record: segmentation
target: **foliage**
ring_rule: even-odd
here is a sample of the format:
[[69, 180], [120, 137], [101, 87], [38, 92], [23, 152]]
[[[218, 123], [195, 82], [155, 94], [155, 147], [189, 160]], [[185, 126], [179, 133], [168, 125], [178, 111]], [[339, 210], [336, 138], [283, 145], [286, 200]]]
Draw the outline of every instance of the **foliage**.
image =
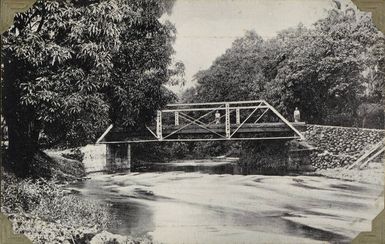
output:
[[136, 144], [132, 144], [132, 154], [134, 157], [134, 161], [161, 162], [169, 161], [173, 160], [190, 158], [197, 159], [220, 156], [239, 156], [240, 148], [240, 143], [233, 142], [217, 141], [202, 141], [200, 142], [168, 142], [156, 143]]
[[[43, 178], [49, 180], [57, 180], [61, 182], [65, 182], [77, 180], [85, 176], [85, 171], [84, 166], [81, 161], [76, 160], [72, 159], [68, 159], [64, 157], [59, 155], [60, 153], [47, 152], [47, 154], [39, 150], [33, 157], [29, 163], [31, 167], [29, 171], [29, 178]], [[2, 165], [6, 171], [11, 172], [15, 169], [14, 161], [10, 159], [7, 150], [4, 150], [2, 154]]]
[[60, 221], [69, 226], [76, 228], [82, 226], [92, 227], [97, 226], [98, 228], [105, 227], [109, 222], [108, 212], [105, 206], [103, 206], [90, 200], [83, 199], [75, 195], [66, 195], [64, 191], [54, 182], [41, 179], [34, 180], [30, 179], [19, 180], [11, 175], [4, 174], [2, 178], [2, 193], [1, 197], [2, 207], [7, 213], [28, 213], [50, 222]]
[[[316, 22], [311, 28], [307, 28], [300, 24], [296, 27], [281, 31], [276, 37], [265, 40], [254, 31], [249, 31], [241, 38], [234, 41], [231, 47], [214, 61], [210, 68], [198, 72], [195, 76], [198, 86], [187, 89], [180, 99], [184, 102], [203, 102], [264, 99], [274, 106], [286, 117], [290, 119], [296, 106], [300, 109], [302, 119], [309, 123], [351, 126], [356, 125], [370, 125], [361, 121], [369, 120], [368, 116], [357, 116], [360, 111], [360, 104], [367, 102], [372, 103], [378, 107], [384, 107], [385, 42], [383, 34], [378, 31], [373, 24], [368, 14], [359, 12], [351, 8], [341, 9], [336, 8], [330, 11], [326, 17]], [[242, 163], [256, 163], [251, 166], [260, 167], [258, 163], [274, 158], [273, 155], [259, 155], [259, 151], [265, 150], [256, 142], [242, 143], [241, 158]], [[222, 153], [219, 142], [196, 143], [196, 154], [207, 155], [217, 155]], [[383, 128], [383, 120], [379, 120], [375, 127]], [[273, 163], [277, 167], [285, 167], [283, 160], [281, 164]], [[365, 111], [361, 114], [374, 114]], [[384, 118], [376, 113], [375, 117]], [[279, 147], [275, 151], [282, 151]], [[259, 162], [254, 162], [257, 157]]]
[[233, 148], [237, 146], [235, 142], [228, 143], [220, 141], [205, 141], [201, 142], [196, 142], [193, 150], [193, 154], [198, 158], [204, 156], [210, 156], [214, 157], [215, 156], [221, 156], [229, 154]]
[[176, 143], [171, 143], [167, 145], [165, 145], [164, 149], [167, 153], [168, 151], [168, 158], [173, 159], [182, 159], [186, 157], [189, 153], [190, 151], [188, 147], [188, 144], [184, 142], [174, 142]]
[[135, 158], [134, 157], [134, 161], [160, 162], [171, 160], [187, 158], [192, 156], [192, 144], [184, 142], [163, 142], [161, 143], [156, 143], [136, 144], [132, 144], [132, 154]]
[[109, 223], [108, 209], [93, 201], [89, 199], [84, 199], [79, 196], [73, 195], [64, 195], [59, 194], [59, 195], [53, 198], [43, 199], [38, 206], [32, 213], [38, 216], [43, 216], [43, 219], [51, 222], [59, 220], [67, 225], [76, 227], [85, 226], [89, 227], [98, 226], [98, 228], [106, 228]]
[[159, 162], [163, 162], [168, 156], [167, 152], [163, 149], [164, 145], [163, 143], [136, 143], [131, 145], [132, 154], [133, 158], [132, 160], [135, 161], [142, 161]]
[[232, 48], [228, 49], [225, 54], [216, 59], [211, 67], [207, 70], [198, 72], [195, 76], [199, 85], [197, 88], [197, 100], [202, 101], [230, 101], [242, 99], [243, 100], [250, 100], [256, 97], [263, 85], [263, 80], [261, 74], [264, 60], [263, 53], [263, 39], [254, 32], [247, 32], [245, 37], [234, 41]]
[[244, 37], [235, 40], [231, 48], [227, 50], [223, 55], [217, 58], [209, 69], [198, 72], [195, 76], [198, 82], [197, 87], [189, 89], [183, 96], [182, 100], [195, 101], [225, 101], [238, 100], [265, 99], [290, 119], [296, 106], [300, 109], [302, 119], [309, 123], [330, 124], [351, 126], [358, 123], [356, 115], [358, 106], [363, 102], [368, 101], [384, 105], [384, 80], [385, 68], [384, 64], [385, 46], [383, 34], [376, 29], [368, 14], [356, 11], [351, 8], [330, 10], [326, 17], [316, 22], [312, 28], [307, 28], [302, 25], [282, 31], [274, 38], [264, 41], [259, 35], [252, 31], [246, 33]]
[[17, 14], [14, 24], [3, 36], [2, 61], [4, 74], [2, 78], [4, 116], [9, 130], [9, 144], [10, 156], [19, 167], [15, 172], [27, 174], [32, 155], [39, 149], [39, 143], [46, 147], [51, 147], [55, 145], [78, 146], [90, 141], [94, 141], [97, 135], [110, 123], [125, 126], [141, 126], [154, 115], [155, 111], [175, 96], [162, 86], [171, 79], [175, 84], [181, 77], [184, 66], [180, 63], [173, 64], [172, 56], [173, 52], [172, 44], [175, 39], [175, 27], [168, 21], [161, 21], [160, 17], [171, 10], [174, 0], [157, 1], [153, 0], [113, 0], [81, 1], [77, 0], [63, 1], [50, 0], [46, 1], [39, 0], [25, 13]]

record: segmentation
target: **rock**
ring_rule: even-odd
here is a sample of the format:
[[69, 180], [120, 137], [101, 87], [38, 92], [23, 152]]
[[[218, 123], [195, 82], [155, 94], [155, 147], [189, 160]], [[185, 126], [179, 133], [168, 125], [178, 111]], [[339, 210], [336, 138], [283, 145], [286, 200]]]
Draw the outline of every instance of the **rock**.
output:
[[111, 233], [106, 231], [102, 231], [102, 232], [97, 234], [91, 239], [90, 244], [96, 244], [107, 243], [120, 244], [131, 243], [128, 237], [123, 236]]
[[317, 146], [320, 151], [318, 154], [313, 154], [310, 158], [312, 165], [318, 169], [323, 168], [332, 168], [344, 166], [351, 164], [364, 153], [364, 150], [384, 138], [385, 130], [378, 130], [355, 128], [350, 128], [333, 126], [311, 125], [307, 125], [307, 131], [303, 134], [308, 141]]

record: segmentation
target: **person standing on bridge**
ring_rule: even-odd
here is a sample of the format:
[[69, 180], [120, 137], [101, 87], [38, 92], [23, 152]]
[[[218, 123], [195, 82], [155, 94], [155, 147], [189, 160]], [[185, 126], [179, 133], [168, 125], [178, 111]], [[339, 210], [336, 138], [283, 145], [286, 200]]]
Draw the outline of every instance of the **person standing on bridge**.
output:
[[300, 112], [296, 106], [294, 113], [294, 121], [296, 122], [300, 122]]
[[215, 114], [215, 122], [216, 124], [220, 124], [220, 114], [218, 110], [217, 110]]

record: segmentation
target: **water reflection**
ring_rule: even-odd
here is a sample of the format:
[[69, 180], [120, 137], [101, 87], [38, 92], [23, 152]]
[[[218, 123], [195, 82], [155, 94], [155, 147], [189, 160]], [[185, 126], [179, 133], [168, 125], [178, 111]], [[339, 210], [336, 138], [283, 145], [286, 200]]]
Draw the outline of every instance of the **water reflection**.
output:
[[228, 159], [216, 159], [209, 162], [206, 160], [191, 160], [177, 161], [169, 163], [136, 163], [132, 165], [131, 172], [168, 172], [173, 171], [194, 172], [198, 172], [206, 174], [220, 174], [243, 175], [258, 175], [256, 174], [272, 175], [283, 174], [283, 172], [270, 169], [262, 169], [257, 167], [253, 164], [239, 163], [236, 158], [232, 158]]
[[120, 234], [125, 235], [141, 236], [149, 232], [154, 231], [155, 227], [153, 221], [153, 216], [152, 212], [150, 208], [144, 204], [132, 201], [131, 202], [115, 201], [110, 206], [110, 214], [115, 217], [115, 222], [111, 223], [110, 230], [112, 232]]

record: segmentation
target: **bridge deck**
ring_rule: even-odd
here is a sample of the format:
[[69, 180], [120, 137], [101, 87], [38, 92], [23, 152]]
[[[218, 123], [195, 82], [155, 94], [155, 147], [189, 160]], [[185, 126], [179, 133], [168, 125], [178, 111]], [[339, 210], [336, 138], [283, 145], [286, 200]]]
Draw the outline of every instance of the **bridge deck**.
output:
[[[197, 125], [192, 124], [187, 126], [180, 125], [178, 126], [174, 125], [164, 126], [162, 129], [163, 136], [166, 137], [175, 131], [184, 127], [183, 129], [163, 140], [164, 141], [176, 141], [174, 140], [187, 141], [191, 140], [194, 141], [221, 140], [228, 140], [230, 139], [225, 138], [225, 124], [215, 124], [209, 125], [204, 128]], [[230, 140], [249, 139], [251, 140], [262, 139], [271, 139], [266, 137], [267, 135], [272, 138], [286, 139], [292, 139], [297, 138], [291, 129], [284, 123], [277, 122], [275, 123], [260, 123], [256, 124], [250, 123], [245, 123]], [[158, 140], [150, 140], [155, 138], [154, 137], [149, 130], [145, 129], [134, 131], [116, 128], [110, 131], [100, 143], [129, 142], [135, 142], [156, 141]], [[301, 122], [293, 122], [292, 125], [298, 130], [303, 132], [306, 128], [305, 123]], [[231, 128], [231, 132], [238, 128], [238, 125], [232, 123]], [[153, 131], [157, 128], [154, 126], [148, 128]], [[212, 134], [214, 132], [220, 135]], [[218, 136], [223, 134], [223, 137]]]

